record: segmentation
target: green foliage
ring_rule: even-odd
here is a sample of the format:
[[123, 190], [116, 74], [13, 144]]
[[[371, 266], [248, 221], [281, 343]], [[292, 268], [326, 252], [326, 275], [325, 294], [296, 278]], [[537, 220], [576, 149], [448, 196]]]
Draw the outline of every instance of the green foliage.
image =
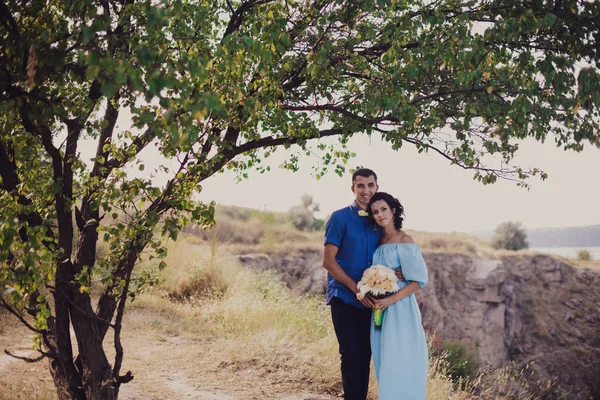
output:
[[317, 218], [315, 218], [311, 227], [311, 230], [314, 231], [320, 231], [324, 229], [325, 228], [326, 220]]
[[443, 342], [442, 346], [435, 352], [443, 358], [446, 364], [446, 371], [454, 383], [465, 382], [475, 377], [477, 371], [479, 367], [479, 362], [477, 359], [468, 348], [466, 344], [454, 341]]
[[592, 257], [589, 251], [585, 250], [579, 250], [577, 253], [577, 260], [580, 261], [592, 261]]
[[527, 249], [529, 246], [527, 239], [527, 234], [525, 229], [520, 222], [513, 222], [509, 221], [501, 224], [496, 228], [495, 233], [491, 241], [491, 245], [496, 249], [503, 249], [516, 251], [517, 250]]
[[[165, 239], [176, 239], [181, 228], [193, 223], [203, 228], [214, 225], [215, 206], [190, 200], [205, 179], [228, 168], [237, 172], [241, 180], [250, 170], [269, 171], [263, 163], [277, 148], [295, 149], [281, 167], [296, 171], [300, 154], [313, 153], [320, 157], [313, 170], [317, 177], [331, 170], [342, 176], [353, 153], [345, 146], [354, 134], [381, 135], [395, 150], [408, 142], [423, 152], [434, 150], [462, 168], [473, 169], [477, 180], [487, 185], [501, 178], [515, 179], [522, 185], [528, 176], [546, 177], [544, 171], [510, 166], [521, 139], [555, 140], [557, 146], [578, 151], [588, 144], [600, 147], [599, 121], [600, 91], [599, 58], [600, 4], [596, 2], [487, 2], [472, 0], [431, 2], [382, 0], [357, 2], [288, 0], [119, 2], [89, 0], [20, 2], [12, 0], [0, 3], [0, 211], [0, 285], [11, 292], [0, 304], [34, 316], [34, 329], [46, 342], [60, 339], [68, 342], [46, 349], [71, 375], [78, 374], [69, 351], [71, 345], [67, 327], [73, 322], [76, 337], [96, 331], [100, 343], [115, 319], [117, 340], [127, 294], [157, 280], [149, 273], [132, 273], [137, 260], [149, 249], [148, 257], [165, 257]], [[117, 351], [114, 366], [84, 366], [78, 370], [113, 371], [108, 375], [88, 380], [83, 376], [57, 377], [56, 382], [71, 382], [65, 393], [81, 399], [85, 392], [99, 398], [110, 398], [112, 386], [88, 387], [94, 382], [120, 382], [119, 373], [123, 352]], [[172, 161], [149, 171], [144, 162], [152, 150], [155, 158]], [[97, 307], [93, 307], [90, 285], [99, 279], [102, 285]], [[97, 149], [92, 161], [80, 158], [83, 143]], [[77, 349], [84, 353], [101, 349], [91, 346]], [[95, 254], [100, 237], [103, 244], [102, 254]], [[79, 359], [104, 359], [104, 354]]]

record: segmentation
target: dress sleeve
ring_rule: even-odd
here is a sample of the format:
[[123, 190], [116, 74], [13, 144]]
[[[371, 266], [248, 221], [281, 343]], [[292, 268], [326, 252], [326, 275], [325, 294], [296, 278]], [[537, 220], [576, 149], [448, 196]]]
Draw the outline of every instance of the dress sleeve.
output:
[[413, 281], [419, 283], [420, 287], [422, 288], [428, 284], [428, 274], [427, 267], [422, 256], [420, 249], [417, 245], [408, 244], [406, 245], [400, 246], [399, 252], [401, 269], [405, 279], [411, 282]]
[[327, 221], [325, 231], [324, 240], [324, 244], [330, 243], [335, 245], [336, 247], [340, 248], [343, 237], [344, 236], [345, 224], [342, 217], [339, 212], [334, 212]]

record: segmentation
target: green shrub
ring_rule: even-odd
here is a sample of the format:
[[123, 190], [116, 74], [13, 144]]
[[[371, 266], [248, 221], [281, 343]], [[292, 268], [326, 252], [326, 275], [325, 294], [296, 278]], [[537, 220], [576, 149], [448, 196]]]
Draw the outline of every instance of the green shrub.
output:
[[590, 252], [586, 250], [579, 250], [577, 253], [577, 260], [580, 261], [592, 261], [592, 258]]
[[324, 219], [321, 219], [315, 218], [312, 225], [311, 230], [314, 231], [320, 231], [324, 230], [324, 229], [326, 222]]
[[435, 352], [446, 360], [447, 366], [446, 370], [453, 382], [458, 383], [474, 378], [479, 367], [479, 363], [475, 355], [468, 349], [466, 344], [456, 341], [448, 341], [442, 343], [441, 347]]

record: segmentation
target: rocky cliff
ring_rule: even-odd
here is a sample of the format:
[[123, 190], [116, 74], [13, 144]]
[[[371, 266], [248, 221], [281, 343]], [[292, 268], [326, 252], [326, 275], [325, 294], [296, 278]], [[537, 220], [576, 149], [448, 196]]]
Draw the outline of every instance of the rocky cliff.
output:
[[[533, 380], [541, 384], [551, 380], [555, 381], [550, 398], [600, 399], [600, 275], [590, 270], [575, 268], [551, 256], [534, 256], [516, 255], [497, 260], [486, 260], [460, 254], [424, 253], [430, 276], [430, 284], [417, 294], [423, 317], [424, 328], [445, 340], [461, 341], [472, 349], [484, 366], [499, 367], [512, 361], [522, 368], [528, 365]], [[258, 270], [268, 270], [277, 274], [292, 288], [301, 292], [324, 293], [326, 274], [321, 265], [322, 253], [313, 251], [299, 251], [293, 254], [249, 254], [238, 256], [242, 264]]]

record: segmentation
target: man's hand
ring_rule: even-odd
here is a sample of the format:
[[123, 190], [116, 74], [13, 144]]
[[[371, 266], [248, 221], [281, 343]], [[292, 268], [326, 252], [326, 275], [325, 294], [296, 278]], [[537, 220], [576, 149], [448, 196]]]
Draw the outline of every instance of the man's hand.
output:
[[366, 294], [364, 297], [359, 293], [356, 283], [352, 286], [348, 288], [355, 294], [357, 298], [365, 307], [373, 309], [375, 305], [374, 299], [370, 294]]
[[404, 277], [401, 269], [400, 268], [396, 268], [398, 269], [395, 269], [395, 274], [398, 279], [403, 282], [407, 282], [406, 281]]
[[369, 308], [373, 308], [375, 307], [375, 303], [373, 298], [368, 294], [361, 300], [360, 298], [359, 300], [365, 307]]

